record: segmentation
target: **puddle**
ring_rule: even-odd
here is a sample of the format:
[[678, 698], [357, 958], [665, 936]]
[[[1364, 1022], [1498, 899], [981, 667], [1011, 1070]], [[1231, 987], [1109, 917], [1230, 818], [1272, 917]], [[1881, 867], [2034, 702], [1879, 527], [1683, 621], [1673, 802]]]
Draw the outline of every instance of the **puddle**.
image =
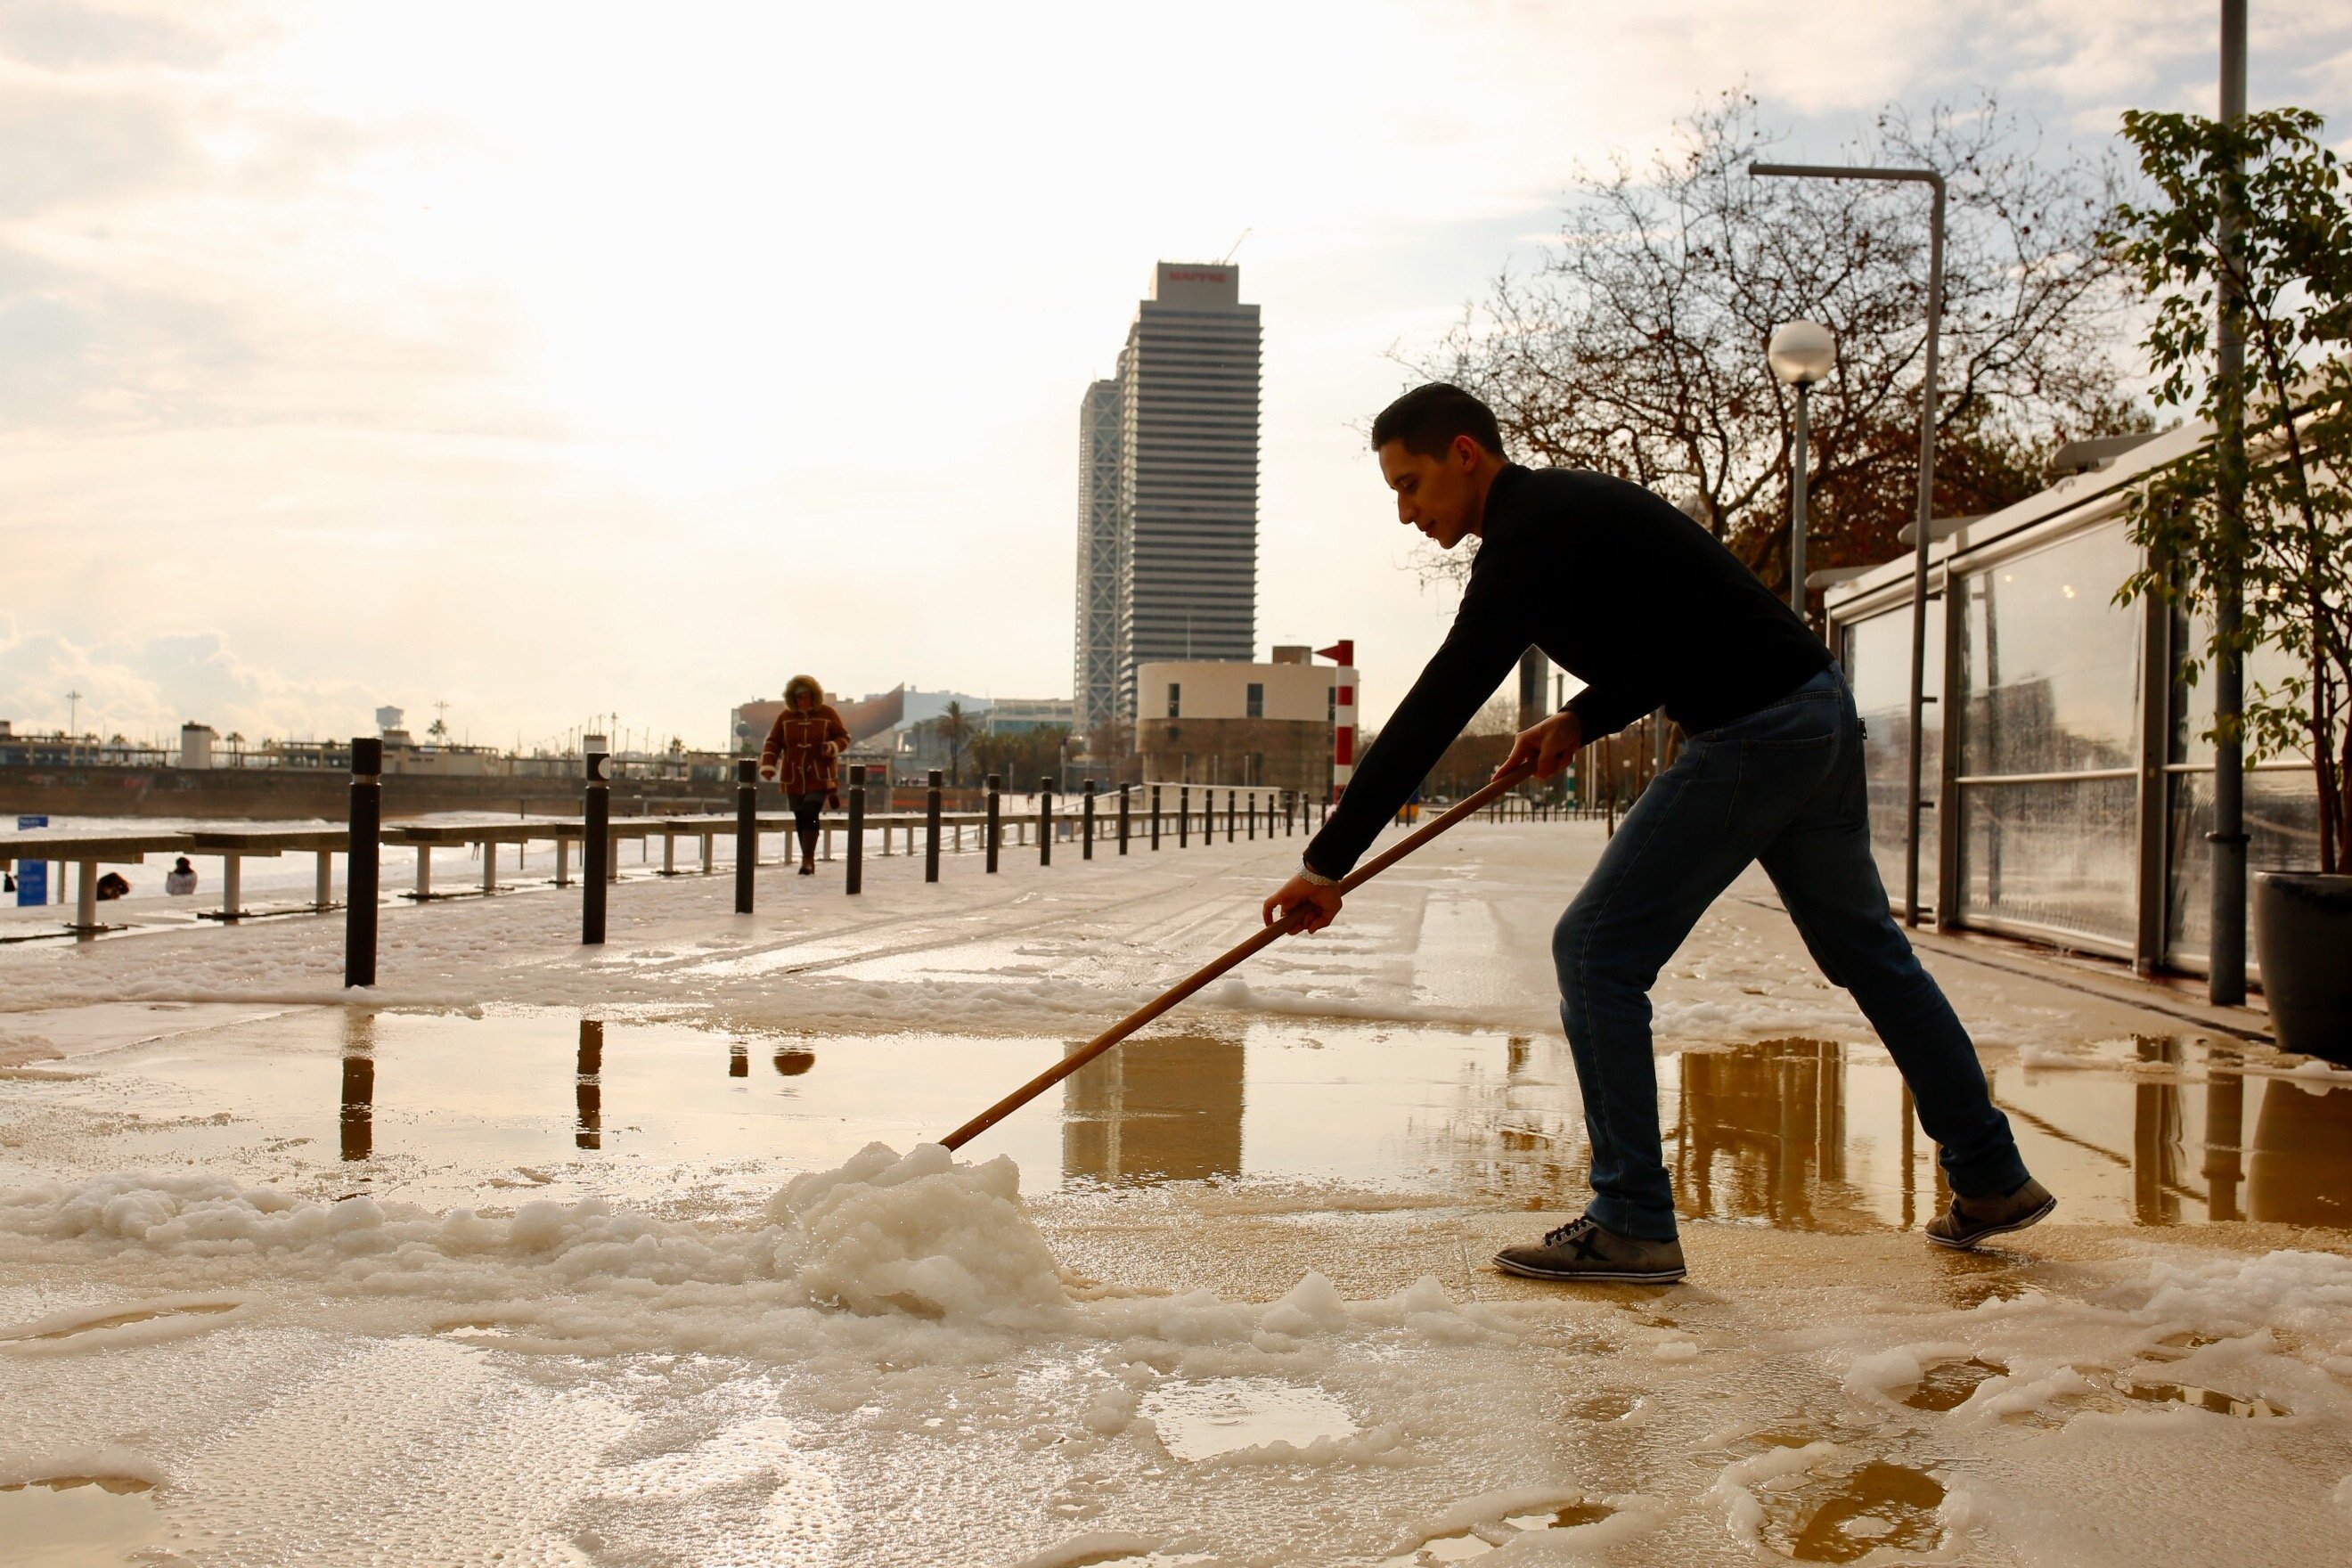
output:
[[[194, 1163], [242, 1180], [335, 1197], [362, 1192], [442, 1205], [601, 1194], [619, 1200], [739, 1205], [764, 1196], [785, 1173], [836, 1163], [876, 1139], [901, 1147], [940, 1135], [1065, 1054], [1068, 1041], [910, 1034], [820, 1037], [642, 1016], [584, 1019], [562, 1008], [499, 1007], [479, 1016], [297, 1010], [110, 1051], [97, 1073], [0, 1085], [0, 1181], [55, 1179], [61, 1161], [8, 1152], [11, 1109], [89, 1113], [64, 1163], [92, 1172]], [[975, 1152], [1012, 1154], [1029, 1191], [1181, 1182], [1334, 1184], [1554, 1215], [1584, 1202], [1588, 1162], [1573, 1066], [1559, 1038], [1307, 1020], [1273, 1020], [1222, 1031], [1149, 1036], [1105, 1057], [989, 1133]], [[2029, 1163], [2078, 1222], [2166, 1225], [2250, 1218], [2352, 1224], [2352, 1089], [2241, 1075], [2230, 1053], [2168, 1040], [2134, 1042], [2063, 1069], [1996, 1063], [1991, 1077]], [[1783, 1040], [1669, 1053], [1658, 1065], [1665, 1144], [1685, 1216], [1841, 1232], [1920, 1227], [1949, 1200], [1898, 1074], [1878, 1048]]]
[[1195, 1461], [1228, 1452], [1282, 1442], [1301, 1449], [1321, 1439], [1350, 1436], [1358, 1428], [1343, 1405], [1320, 1389], [1261, 1377], [1174, 1382], [1154, 1391], [1139, 1403], [1139, 1413], [1152, 1421], [1163, 1446], [1178, 1459]]
[[63, 1476], [0, 1488], [0, 1539], [6, 1542], [5, 1556], [12, 1568], [95, 1568], [101, 1564], [176, 1561], [155, 1549], [165, 1531], [148, 1481], [123, 1476]]
[[1940, 1543], [1943, 1531], [1937, 1512], [1946, 1493], [1942, 1484], [1920, 1469], [1873, 1459], [1840, 1475], [1806, 1476], [1801, 1483], [1782, 1489], [1768, 1485], [1758, 1493], [1767, 1513], [1762, 1536], [1780, 1553], [1801, 1563], [1852, 1563], [1879, 1550], [1929, 1552]]
[[1966, 1403], [1979, 1385], [1991, 1377], [2006, 1375], [2007, 1367], [1975, 1357], [1962, 1361], [1943, 1363], [1926, 1368], [1919, 1382], [1901, 1402], [1908, 1407], [1929, 1412], [1948, 1412]]
[[2289, 1410], [2260, 1396], [2242, 1398], [2210, 1388], [2164, 1382], [2125, 1379], [2118, 1382], [2118, 1391], [2130, 1400], [2158, 1404], [2173, 1403], [2212, 1413], [2245, 1419], [2266, 1419], [2288, 1415]]
[[[1988, 1068], [1994, 1097], [2008, 1114], [2027, 1165], [2062, 1197], [2062, 1219], [2158, 1226], [2252, 1219], [2336, 1226], [2352, 1226], [2352, 1088], [2309, 1089], [2299, 1081], [2244, 1076], [2235, 1049], [2151, 1037], [2086, 1053], [2067, 1068], [1996, 1061]], [[1681, 1211], [1690, 1216], [1755, 1220], [1793, 1229], [1916, 1228], [1940, 1212], [1950, 1197], [1903, 1081], [1881, 1048], [1783, 1039], [1735, 1047], [1686, 1049], [1660, 1068], [1663, 1115]]]
[[59, 1341], [88, 1333], [176, 1317], [215, 1315], [235, 1311], [241, 1302], [205, 1302], [133, 1310], [41, 1331], [11, 1336], [0, 1342], [29, 1342]]
[[[1412, 1551], [1385, 1559], [1380, 1568], [1433, 1568], [1482, 1557], [1523, 1537], [1540, 1538], [1596, 1523], [1613, 1516], [1616, 1510], [1603, 1502], [1582, 1500], [1554, 1509], [1507, 1516], [1496, 1521], [1478, 1524], [1468, 1530], [1430, 1539]], [[1547, 1551], [1552, 1543], [1541, 1542]]]

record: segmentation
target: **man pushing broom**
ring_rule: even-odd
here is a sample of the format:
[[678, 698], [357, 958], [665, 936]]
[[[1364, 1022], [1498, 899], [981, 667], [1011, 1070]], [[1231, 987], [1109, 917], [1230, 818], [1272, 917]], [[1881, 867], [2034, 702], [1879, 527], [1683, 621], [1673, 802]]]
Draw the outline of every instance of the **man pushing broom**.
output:
[[1850, 691], [1824, 644], [1731, 552], [1674, 506], [1633, 483], [1588, 471], [1528, 468], [1506, 460], [1493, 411], [1462, 388], [1433, 383], [1402, 395], [1374, 421], [1370, 440], [1402, 521], [1449, 551], [1474, 534], [1482, 542], [1449, 636], [1361, 759], [1349, 786], [1290, 879], [1264, 906], [1268, 924], [1299, 912], [1303, 930], [1319, 930], [1340, 912], [1339, 880], [1531, 644], [1588, 685], [1562, 711], [1518, 735], [1501, 772], [1532, 761], [1538, 777], [1555, 776], [1580, 747], [1662, 707], [1685, 735], [1679, 755], [1638, 798], [1553, 933], [1553, 952], [1591, 1151], [1591, 1201], [1581, 1216], [1495, 1258], [1507, 1272], [1549, 1279], [1667, 1283], [1685, 1276], [1670, 1179], [1663, 1163], [1647, 994], [1658, 972], [1717, 895], [1750, 863], [1760, 861], [1822, 973], [1852, 994], [1903, 1073], [1956, 1196], [1926, 1230], [1930, 1242], [1961, 1250], [2043, 1219], [2056, 1200], [2028, 1174], [1964, 1027], [1895, 921], [1871, 852], [1860, 726]]

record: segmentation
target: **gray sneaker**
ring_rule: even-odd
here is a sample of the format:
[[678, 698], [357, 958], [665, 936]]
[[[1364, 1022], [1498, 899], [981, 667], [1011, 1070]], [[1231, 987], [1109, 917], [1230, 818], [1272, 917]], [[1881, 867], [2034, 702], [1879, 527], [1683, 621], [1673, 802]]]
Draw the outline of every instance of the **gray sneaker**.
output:
[[2042, 1220], [2054, 1210], [2056, 1200], [2039, 1182], [2030, 1178], [2019, 1187], [1999, 1197], [1954, 1197], [1948, 1212], [1928, 1222], [1925, 1234], [1930, 1243], [1956, 1250], [1971, 1250], [1985, 1238], [2022, 1229]]
[[1496, 1254], [1493, 1262], [1506, 1272], [1528, 1278], [1556, 1280], [1666, 1284], [1684, 1279], [1686, 1269], [1678, 1240], [1660, 1241], [1621, 1236], [1584, 1215], [1547, 1234], [1540, 1244], [1508, 1247]]

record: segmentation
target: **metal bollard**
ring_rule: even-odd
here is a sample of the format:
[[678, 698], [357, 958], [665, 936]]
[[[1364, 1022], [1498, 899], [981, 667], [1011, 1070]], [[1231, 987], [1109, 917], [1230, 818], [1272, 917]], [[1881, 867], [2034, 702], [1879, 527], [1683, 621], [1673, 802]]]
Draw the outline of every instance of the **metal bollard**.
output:
[[1082, 858], [1089, 860], [1093, 858], [1096, 821], [1097, 783], [1090, 776], [1082, 782]]
[[987, 776], [986, 823], [984, 830], [985, 870], [989, 875], [998, 872], [1002, 840], [1001, 805], [1002, 775], [992, 773]]
[[1225, 826], [1226, 829], [1226, 842], [1230, 845], [1235, 841], [1236, 804], [1236, 792], [1229, 787], [1227, 792]]
[[591, 752], [584, 755], [585, 788], [583, 868], [583, 945], [600, 945], [605, 941], [609, 867], [612, 846], [609, 835], [609, 754]]
[[1179, 795], [1177, 830], [1179, 848], [1188, 847], [1190, 818], [1190, 785], [1180, 785]]
[[1156, 853], [1160, 847], [1161, 807], [1161, 785], [1155, 784], [1150, 785], [1150, 847]]
[[376, 982], [381, 810], [382, 740], [374, 737], [358, 737], [352, 741], [349, 816], [346, 911], [346, 987], [373, 987]]
[[757, 793], [757, 761], [740, 758], [736, 764], [737, 789], [735, 868], [735, 913], [747, 914], [753, 913], [755, 872], [758, 854]]
[[1040, 867], [1049, 867], [1051, 863], [1052, 828], [1052, 792], [1054, 780], [1049, 776], [1041, 779], [1039, 792]]
[[1258, 793], [1253, 790], [1246, 805], [1247, 822], [1246, 837], [1254, 843], [1257, 836], [1257, 821], [1260, 800]]
[[942, 771], [930, 769], [928, 775], [926, 812], [925, 881], [935, 884], [939, 879], [940, 855], [940, 830]]
[[846, 868], [845, 892], [851, 896], [862, 893], [862, 867], [867, 766], [859, 763], [850, 768], [851, 785], [848, 796], [845, 857]]
[[1129, 785], [1121, 782], [1118, 793], [1118, 853], [1122, 856], [1129, 854]]

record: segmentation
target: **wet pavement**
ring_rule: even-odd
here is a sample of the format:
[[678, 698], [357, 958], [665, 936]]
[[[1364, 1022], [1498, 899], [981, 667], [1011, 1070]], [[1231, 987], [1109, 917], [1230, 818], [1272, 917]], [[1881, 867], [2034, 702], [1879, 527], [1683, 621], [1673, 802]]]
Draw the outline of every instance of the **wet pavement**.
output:
[[[363, 1191], [445, 1207], [593, 1193], [638, 1204], [749, 1207], [793, 1172], [832, 1165], [876, 1139], [901, 1147], [938, 1135], [1068, 1049], [1063, 1040], [905, 1034], [855, 1037], [737, 1028], [702, 1013], [506, 1007], [469, 1015], [309, 1008], [184, 1033], [78, 1063], [25, 1066], [0, 1079], [0, 1181], [188, 1165], [317, 1196]], [[1562, 1041], [1474, 1030], [1282, 1019], [1141, 1038], [1090, 1066], [972, 1145], [971, 1155], [1012, 1154], [1031, 1194], [1190, 1183], [1241, 1189], [1307, 1184], [1483, 1207], [1556, 1211], [1582, 1202], [1585, 1152], [1574, 1076]], [[2066, 1221], [2144, 1226], [2248, 1219], [2338, 1226], [2352, 1223], [2352, 1084], [2289, 1071], [2292, 1058], [2203, 1040], [2141, 1036], [2028, 1061], [1992, 1052], [1988, 1071], [2032, 1169], [2062, 1196]], [[1657, 1062], [1664, 1146], [1685, 1215], [1811, 1231], [1916, 1229], [1949, 1196], [1899, 1076], [1877, 1047], [1792, 1039], [1666, 1051]]]

